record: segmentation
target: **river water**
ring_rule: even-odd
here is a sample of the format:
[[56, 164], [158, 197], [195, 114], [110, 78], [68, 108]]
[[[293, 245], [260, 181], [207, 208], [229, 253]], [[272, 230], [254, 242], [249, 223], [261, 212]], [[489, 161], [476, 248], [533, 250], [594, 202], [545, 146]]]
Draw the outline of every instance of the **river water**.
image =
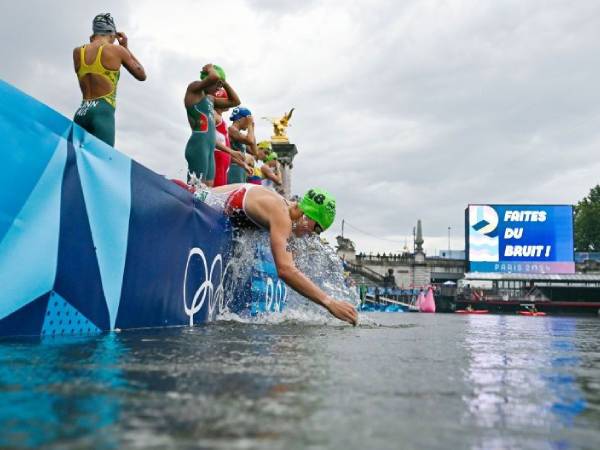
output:
[[133, 448], [380, 449], [415, 449], [600, 448], [600, 319], [576, 317], [461, 316], [444, 314], [363, 313], [361, 326], [354, 328], [334, 321], [289, 317], [244, 322], [227, 320], [193, 328], [130, 331], [83, 338], [0, 341], [0, 448]]

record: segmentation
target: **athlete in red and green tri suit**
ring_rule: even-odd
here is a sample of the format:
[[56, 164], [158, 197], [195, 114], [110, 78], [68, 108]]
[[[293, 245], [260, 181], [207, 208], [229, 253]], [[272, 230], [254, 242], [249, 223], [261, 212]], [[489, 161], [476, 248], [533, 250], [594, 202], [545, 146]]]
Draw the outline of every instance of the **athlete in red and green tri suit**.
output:
[[[188, 85], [184, 99], [184, 103], [192, 133], [186, 146], [185, 155], [188, 165], [188, 179], [193, 173], [197, 178], [202, 178], [207, 185], [212, 185], [215, 172], [214, 152], [216, 140], [215, 132], [214, 111], [215, 106], [225, 109], [239, 105], [240, 101], [238, 96], [225, 79], [225, 72], [218, 66], [209, 64], [203, 67], [199, 81], [194, 81]], [[215, 98], [214, 94], [219, 88], [224, 88], [227, 93], [227, 98]]]
[[[232, 149], [228, 134], [226, 123], [222, 114], [228, 110], [215, 107], [215, 112], [216, 146], [214, 154], [215, 164], [215, 173], [213, 186], [216, 187], [228, 184], [227, 175], [231, 161], [234, 161], [240, 167], [251, 173], [251, 169], [245, 161], [245, 155], [238, 151]], [[214, 96], [216, 98], [227, 98], [227, 92], [223, 89], [219, 89]]]

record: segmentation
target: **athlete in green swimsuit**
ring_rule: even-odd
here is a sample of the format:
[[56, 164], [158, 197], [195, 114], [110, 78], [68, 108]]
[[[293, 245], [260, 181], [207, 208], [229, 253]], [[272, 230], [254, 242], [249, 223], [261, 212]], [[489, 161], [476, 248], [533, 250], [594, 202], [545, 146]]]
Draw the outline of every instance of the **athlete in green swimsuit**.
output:
[[[239, 105], [240, 101], [236, 93], [226, 81], [225, 72], [218, 66], [207, 64], [202, 70], [199, 81], [194, 81], [188, 85], [184, 99], [184, 103], [192, 133], [186, 145], [185, 155], [188, 165], [188, 182], [192, 174], [201, 179], [208, 185], [212, 187], [215, 171], [214, 153], [216, 142], [214, 115], [214, 106], [225, 109]], [[227, 91], [227, 98], [215, 98], [214, 93], [222, 87]]]
[[206, 95], [197, 103], [186, 108], [189, 122], [192, 129], [192, 134], [187, 143], [185, 153], [185, 157], [188, 163], [188, 174], [194, 174], [199, 178], [210, 181], [214, 180], [215, 170], [214, 151], [216, 143], [216, 134], [214, 118], [214, 114], [213, 97]]
[[[142, 81], [146, 79], [145, 71], [139, 62], [128, 49], [128, 40], [125, 34], [117, 31], [112, 17], [108, 14], [98, 14], [94, 19], [92, 26], [94, 34], [90, 37], [90, 44], [76, 48], [73, 52], [73, 60], [83, 97], [82, 103], [75, 114], [74, 122], [108, 144], [114, 147], [115, 137], [115, 124], [116, 90], [120, 75], [120, 68], [122, 64], [136, 79]], [[113, 45], [114, 40], [118, 40], [119, 45]]]
[[[227, 179], [227, 184], [245, 183], [247, 179], [246, 171], [239, 165], [233, 162], [231, 162], [228, 172]], [[231, 141], [231, 147], [235, 150], [239, 151], [246, 156], [246, 145], [238, 142]]]
[[[254, 123], [250, 110], [244, 107], [240, 107], [234, 109], [230, 118], [233, 122], [228, 131], [232, 148], [246, 154], [246, 152], [256, 156], [256, 140], [254, 134]], [[245, 183], [247, 179], [246, 171], [239, 165], [232, 161], [228, 173], [228, 184]], [[246, 134], [241, 133], [242, 130], [247, 130]]]

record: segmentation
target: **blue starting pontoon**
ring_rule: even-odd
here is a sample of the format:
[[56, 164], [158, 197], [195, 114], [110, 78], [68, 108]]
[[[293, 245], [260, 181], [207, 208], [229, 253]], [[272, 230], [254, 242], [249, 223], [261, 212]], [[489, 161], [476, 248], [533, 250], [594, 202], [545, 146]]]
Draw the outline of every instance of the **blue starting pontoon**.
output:
[[233, 231], [227, 218], [194, 199], [187, 191], [129, 158], [91, 135], [67, 118], [0, 80], [0, 259], [0, 336], [21, 335], [76, 335], [118, 329], [199, 324], [212, 319], [217, 312], [227, 306], [234, 312], [251, 314], [281, 309], [285, 302], [287, 287], [277, 278], [269, 248], [263, 244], [254, 245], [253, 266], [244, 279], [234, 279], [230, 272]]

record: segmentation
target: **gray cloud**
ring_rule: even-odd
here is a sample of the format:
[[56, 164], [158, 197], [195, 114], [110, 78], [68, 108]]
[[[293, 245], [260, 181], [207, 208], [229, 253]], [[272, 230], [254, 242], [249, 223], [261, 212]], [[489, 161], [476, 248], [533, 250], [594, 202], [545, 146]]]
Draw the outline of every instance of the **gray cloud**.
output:
[[[423, 219], [427, 249], [445, 248], [448, 225], [452, 228], [454, 248], [462, 245], [463, 210], [469, 202], [576, 203], [599, 180], [600, 64], [595, 56], [600, 35], [600, 5], [592, 1], [576, 2], [507, 1], [499, 3], [418, 1], [345, 2], [343, 8], [328, 2], [292, 3], [253, 0], [232, 3], [226, 17], [221, 7], [182, 2], [177, 9], [151, 2], [135, 5], [115, 1], [101, 6], [116, 17], [118, 26], [131, 33], [131, 46], [147, 68], [149, 80], [141, 84], [124, 74], [119, 88], [117, 147], [154, 170], [172, 176], [184, 176], [183, 150], [189, 133], [182, 104], [183, 91], [205, 61], [221, 62], [244, 102], [258, 117], [279, 115], [292, 106], [297, 107], [289, 134], [300, 150], [294, 169], [294, 187], [299, 193], [312, 185], [322, 185], [337, 194], [339, 213], [330, 238], [340, 229], [342, 218], [373, 235], [403, 242], [418, 218]], [[2, 46], [0, 76], [70, 116], [81, 100], [70, 60], [72, 48], [87, 39], [95, 6], [63, 1], [59, 13], [45, 1], [5, 6], [5, 26], [0, 32], [1, 40], [12, 44]], [[398, 250], [401, 245], [378, 240], [347, 229], [361, 249]], [[178, 9], [185, 9], [186, 16], [203, 24], [197, 30], [183, 24]], [[166, 29], [156, 34], [155, 13], [160, 10]], [[269, 123], [259, 120], [259, 137], [270, 135]]]

